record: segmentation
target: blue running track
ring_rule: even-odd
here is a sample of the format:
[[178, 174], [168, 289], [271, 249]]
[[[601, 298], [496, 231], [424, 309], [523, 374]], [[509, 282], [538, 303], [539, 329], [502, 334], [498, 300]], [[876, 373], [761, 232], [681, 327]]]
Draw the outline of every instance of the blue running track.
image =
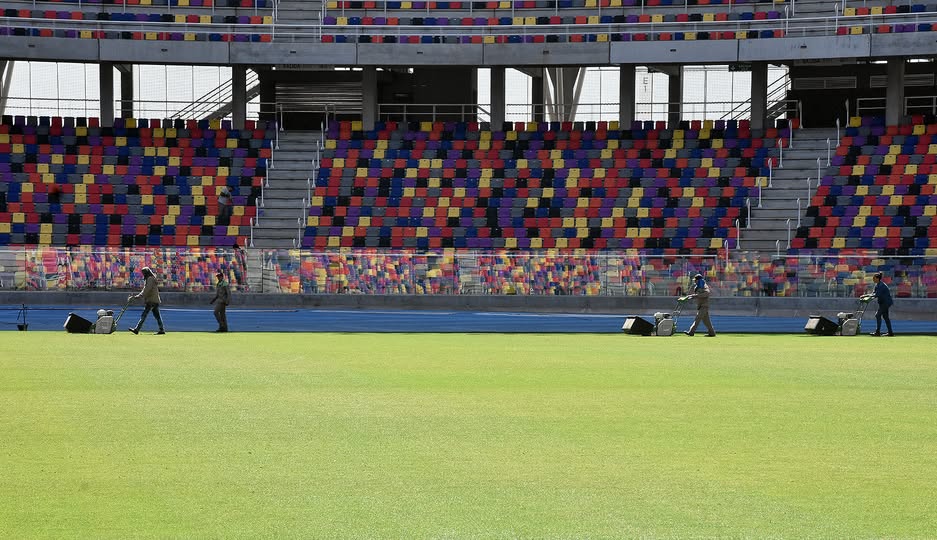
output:
[[[616, 315], [604, 314], [569, 314], [547, 313], [385, 310], [275, 309], [228, 308], [229, 329], [233, 332], [331, 332], [442, 333], [451, 332], [474, 333], [620, 333], [626, 315], [639, 315], [652, 322], [653, 314], [641, 313]], [[712, 320], [719, 333], [803, 333], [806, 318], [798, 318], [713, 315]], [[97, 308], [81, 307], [72, 309], [61, 306], [29, 306], [27, 317], [29, 331], [64, 331], [63, 324], [70, 311], [91, 321], [95, 320]], [[203, 309], [167, 307], [161, 310], [167, 331], [212, 332], [216, 326], [210, 305]], [[897, 334], [937, 334], [937, 321], [905, 321], [892, 319]], [[0, 306], [0, 330], [15, 331], [19, 306]], [[124, 332], [139, 319], [142, 307], [130, 307], [119, 322], [119, 331]], [[875, 319], [867, 314], [862, 325], [864, 333], [875, 329]], [[692, 321], [692, 314], [678, 319], [677, 331], [684, 331]], [[144, 332], [156, 331], [156, 324], [151, 314], [144, 326]]]

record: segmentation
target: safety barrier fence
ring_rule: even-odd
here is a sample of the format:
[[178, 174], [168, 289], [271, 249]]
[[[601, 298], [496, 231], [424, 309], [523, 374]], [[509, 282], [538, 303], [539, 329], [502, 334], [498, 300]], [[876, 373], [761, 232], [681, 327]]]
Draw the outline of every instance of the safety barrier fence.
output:
[[242, 292], [296, 294], [452, 295], [553, 295], [620, 296], [671, 295], [686, 292], [695, 273], [704, 274], [719, 296], [854, 297], [869, 291], [874, 273], [881, 271], [897, 297], [937, 298], [937, 256], [902, 257], [870, 252], [830, 254], [779, 254], [736, 251], [723, 255], [691, 255], [661, 254], [632, 251], [542, 250], [538, 251], [484, 250], [393, 251], [369, 249], [350, 249], [322, 252], [293, 249], [167, 248], [134, 249], [78, 247], [11, 247], [0, 249], [0, 289], [34, 291], [135, 289], [143, 286], [140, 269], [148, 265], [158, 274], [162, 290], [196, 292], [212, 290], [216, 272], [223, 272], [234, 289]]

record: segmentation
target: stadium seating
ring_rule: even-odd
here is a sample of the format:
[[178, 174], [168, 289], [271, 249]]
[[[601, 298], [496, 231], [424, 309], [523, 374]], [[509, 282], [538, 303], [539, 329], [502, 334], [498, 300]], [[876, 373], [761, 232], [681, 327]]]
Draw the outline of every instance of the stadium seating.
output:
[[[184, 246], [232, 246], [246, 235], [270, 155], [267, 126], [250, 122], [245, 130], [232, 130], [228, 121], [176, 121], [117, 119], [113, 128], [100, 128], [96, 119], [48, 117], [3, 117], [0, 133], [0, 245]], [[228, 224], [219, 223], [216, 196], [221, 186], [228, 186], [234, 197], [233, 215]]]
[[16, 253], [16, 267], [11, 280], [14, 288], [38, 291], [43, 290], [140, 289], [144, 283], [138, 269], [147, 266], [154, 269], [159, 276], [161, 289], [165, 291], [203, 292], [212, 290], [216, 272], [223, 272], [234, 290], [244, 290], [247, 283], [246, 258], [241, 250], [222, 248], [140, 248], [132, 250], [112, 247], [88, 246], [66, 247], [33, 246], [17, 248]]
[[696, 253], [722, 248], [737, 220], [744, 222], [743, 207], [766, 172], [779, 131], [772, 128], [762, 137], [752, 137], [746, 121], [693, 121], [668, 130], [663, 123], [636, 123], [629, 129], [620, 129], [617, 123], [520, 123], [496, 132], [479, 123], [382, 123], [374, 132], [362, 132], [355, 122], [332, 123], [307, 223], [304, 246], [316, 248], [359, 247], [410, 248], [597, 248], [678, 249]]
[[919, 116], [914, 123], [900, 126], [886, 126], [879, 118], [853, 118], [832, 161], [838, 173], [824, 176], [807, 210], [807, 221], [798, 230], [791, 248], [824, 249], [861, 248], [883, 250], [887, 253], [912, 254], [937, 254], [937, 217], [937, 123]]
[[[233, 10], [230, 14], [181, 13], [108, 11], [28, 9], [6, 8], [2, 13], [6, 23], [0, 25], [0, 35], [89, 39], [110, 39], [190, 41], [247, 42], [268, 42], [272, 40], [272, 35], [264, 31], [259, 32], [254, 29], [242, 32], [238, 30], [238, 26], [268, 26], [274, 24], [272, 15], [240, 14]], [[93, 25], [81, 25], [82, 21], [96, 23]], [[16, 19], [21, 19], [29, 23], [18, 24]]]

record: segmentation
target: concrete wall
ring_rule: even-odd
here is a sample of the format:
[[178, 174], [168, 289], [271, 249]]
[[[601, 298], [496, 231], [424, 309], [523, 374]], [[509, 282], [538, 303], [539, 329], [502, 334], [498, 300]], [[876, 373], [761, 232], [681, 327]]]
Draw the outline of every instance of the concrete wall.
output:
[[[673, 309], [675, 297], [534, 296], [447, 296], [361, 295], [357, 294], [335, 295], [239, 294], [233, 294], [233, 309], [240, 307], [263, 308], [447, 310], [504, 312], [579, 313], [613, 314], [644, 313]], [[829, 316], [841, 311], [853, 311], [856, 305], [855, 298], [714, 297], [711, 304], [713, 313], [723, 315], [791, 317], [804, 317], [819, 313]], [[62, 305], [72, 307], [94, 307], [123, 305], [129, 292], [13, 292], [0, 292], [0, 305]], [[897, 299], [891, 312], [893, 319], [937, 321], [937, 299]], [[205, 306], [214, 293], [180, 293], [164, 292], [161, 296], [166, 307], [191, 306]]]
[[299, 64], [333, 66], [351, 66], [360, 65], [389, 66], [449, 65], [482, 66], [612, 65], [624, 63], [651, 64], [674, 63], [722, 63], [849, 58], [873, 58], [931, 56], [937, 49], [931, 32], [815, 37], [794, 37], [725, 41], [700, 41], [511, 44], [402, 44], [244, 43], [96, 40], [0, 36], [0, 58], [60, 61], [115, 62], [172, 64], [220, 64], [265, 65]]

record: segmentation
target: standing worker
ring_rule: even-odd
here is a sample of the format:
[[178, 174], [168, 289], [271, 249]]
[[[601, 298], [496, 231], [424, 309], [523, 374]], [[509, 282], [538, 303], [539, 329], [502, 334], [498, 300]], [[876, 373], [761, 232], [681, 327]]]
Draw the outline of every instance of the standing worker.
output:
[[688, 299], [696, 298], [698, 311], [695, 320], [688, 330], [683, 333], [689, 336], [693, 336], [698, 325], [703, 322], [709, 331], [707, 337], [715, 337], [716, 334], [710, 319], [709, 310], [709, 301], [711, 294], [711, 289], [705, 281], [702, 275], [698, 273], [694, 277], [694, 292], [686, 297]]
[[887, 332], [886, 336], [894, 336], [889, 314], [889, 309], [893, 304], [893, 300], [888, 286], [882, 281], [883, 275], [880, 271], [873, 275], [874, 289], [872, 294], [878, 301], [879, 307], [875, 314], [876, 324], [876, 331], [870, 334], [873, 336], [881, 336], [881, 325], [883, 318], [886, 324]]
[[159, 306], [161, 302], [159, 294], [156, 276], [149, 267], [142, 267], [141, 273], [145, 279], [145, 284], [143, 289], [139, 294], [128, 296], [128, 302], [141, 297], [144, 301], [144, 309], [140, 319], [136, 326], [128, 330], [134, 334], [138, 334], [149, 312], [152, 311], [158, 324], [158, 330], [155, 335], [161, 335], [165, 334], [163, 322], [160, 315]]
[[224, 272], [218, 272], [216, 275], [217, 279], [216, 290], [216, 294], [209, 304], [215, 304], [214, 315], [218, 323], [218, 329], [214, 332], [227, 332], [228, 330], [226, 315], [226, 307], [230, 301], [230, 291], [228, 283], [224, 278]]

